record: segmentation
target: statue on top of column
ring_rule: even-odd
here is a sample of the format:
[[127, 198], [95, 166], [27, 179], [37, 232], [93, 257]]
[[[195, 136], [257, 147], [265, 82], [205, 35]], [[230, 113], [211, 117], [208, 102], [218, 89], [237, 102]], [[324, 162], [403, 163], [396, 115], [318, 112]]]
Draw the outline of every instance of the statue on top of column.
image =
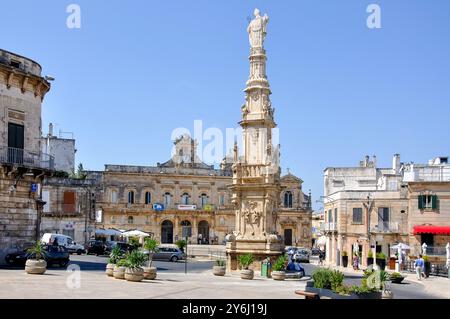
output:
[[259, 9], [255, 9], [254, 12], [255, 17], [250, 23], [247, 29], [247, 31], [249, 34], [249, 38], [250, 44], [252, 48], [261, 48], [263, 47], [263, 43], [266, 35], [266, 26], [269, 20], [269, 18], [266, 13], [263, 18], [262, 16], [261, 18]]

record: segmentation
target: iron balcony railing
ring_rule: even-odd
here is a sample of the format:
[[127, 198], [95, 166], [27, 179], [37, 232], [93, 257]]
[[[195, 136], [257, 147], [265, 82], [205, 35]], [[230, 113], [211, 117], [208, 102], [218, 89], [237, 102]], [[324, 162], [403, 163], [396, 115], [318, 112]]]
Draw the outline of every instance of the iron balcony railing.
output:
[[331, 222], [327, 223], [325, 223], [321, 224], [320, 229], [321, 227], [321, 231], [328, 232], [337, 231], [337, 223]]
[[52, 170], [54, 169], [54, 160], [53, 156], [40, 152], [38, 153], [29, 151], [25, 149], [13, 148], [12, 147], [0, 146], [0, 163], [13, 164], [33, 168], [38, 168]]

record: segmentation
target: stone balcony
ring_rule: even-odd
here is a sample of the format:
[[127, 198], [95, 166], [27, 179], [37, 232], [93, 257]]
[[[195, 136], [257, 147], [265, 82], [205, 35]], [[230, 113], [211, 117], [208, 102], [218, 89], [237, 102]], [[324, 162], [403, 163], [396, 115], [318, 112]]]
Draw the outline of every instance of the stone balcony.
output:
[[53, 156], [40, 152], [34, 152], [24, 149], [15, 148], [4, 146], [0, 146], [0, 163], [31, 168], [36, 168], [48, 170], [54, 170], [54, 160]]
[[323, 232], [337, 232], [337, 223], [331, 222], [327, 222], [329, 223], [325, 223], [321, 224], [320, 230]]
[[370, 232], [373, 233], [399, 233], [400, 230], [398, 222], [381, 222], [379, 223], [370, 227]]

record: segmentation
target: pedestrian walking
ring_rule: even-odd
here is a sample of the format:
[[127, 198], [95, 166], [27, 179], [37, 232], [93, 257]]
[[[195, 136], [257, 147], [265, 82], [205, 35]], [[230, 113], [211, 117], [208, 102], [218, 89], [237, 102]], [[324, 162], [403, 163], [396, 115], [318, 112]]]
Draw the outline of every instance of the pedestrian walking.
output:
[[359, 270], [359, 257], [357, 253], [355, 253], [353, 259], [353, 269], [355, 270]]
[[422, 255], [419, 255], [419, 258], [415, 261], [414, 265], [416, 272], [418, 280], [421, 280], [424, 270], [424, 265], [425, 263], [423, 257], [422, 259]]
[[322, 250], [320, 250], [319, 255], [319, 265], [323, 266], [323, 264], [325, 257], [325, 252]]

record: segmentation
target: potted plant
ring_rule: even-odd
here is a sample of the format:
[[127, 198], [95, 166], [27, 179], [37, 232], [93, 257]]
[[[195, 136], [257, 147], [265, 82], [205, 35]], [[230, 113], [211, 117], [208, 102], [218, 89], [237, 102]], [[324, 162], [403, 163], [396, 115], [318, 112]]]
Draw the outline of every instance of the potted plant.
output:
[[242, 268], [241, 273], [241, 279], [245, 279], [249, 280], [253, 279], [254, 275], [254, 271], [251, 269], [249, 269], [249, 266], [253, 263], [254, 257], [251, 253], [243, 255], [239, 255], [238, 260], [241, 267]]
[[112, 250], [110, 256], [108, 260], [108, 263], [106, 267], [106, 274], [111, 277], [113, 276], [114, 268], [117, 263], [122, 257], [123, 254], [122, 253], [121, 249], [117, 246], [115, 246]]
[[158, 252], [158, 243], [155, 239], [147, 238], [144, 243], [144, 249], [149, 252], [148, 253], [148, 262], [147, 267], [143, 267], [144, 271], [144, 279], [154, 280], [156, 278], [157, 274], [157, 267], [152, 267], [152, 262], [154, 254], [154, 253]]
[[367, 266], [373, 265], [373, 254], [372, 249], [370, 249], [367, 256]]
[[47, 252], [45, 251], [43, 246], [40, 241], [37, 241], [35, 245], [27, 250], [28, 254], [28, 257], [26, 261], [25, 268], [26, 273], [31, 274], [44, 274], [46, 271], [47, 264], [44, 258]]
[[147, 257], [142, 251], [138, 250], [134, 250], [130, 253], [128, 253], [126, 258], [128, 262], [128, 264], [125, 271], [125, 276], [124, 276], [127, 281], [139, 282], [143, 280], [144, 278], [144, 270], [142, 267], [147, 260]]
[[376, 254], [376, 264], [381, 268], [379, 269], [384, 270], [386, 266], [386, 255], [382, 252]]
[[275, 280], [285, 280], [286, 276], [286, 274], [285, 272], [287, 259], [285, 255], [281, 255], [276, 261], [273, 266], [273, 270], [271, 273], [272, 278]]
[[127, 266], [128, 266], [128, 260], [123, 258], [118, 260], [113, 270], [113, 277], [116, 279], [125, 279], [125, 271]]
[[347, 251], [343, 251], [342, 254], [342, 261], [343, 267], [347, 267], [348, 265], [348, 255]]
[[213, 267], [213, 274], [217, 276], [224, 276], [226, 272], [225, 261], [222, 259], [218, 259], [215, 261], [215, 265]]
[[128, 243], [131, 247], [132, 252], [134, 250], [140, 249], [139, 248], [141, 245], [139, 241], [139, 237], [133, 236], [134, 237], [129, 237], [128, 242]]
[[390, 275], [390, 279], [392, 283], [400, 284], [404, 279], [406, 277], [402, 276], [400, 273], [396, 272], [395, 272]]
[[430, 274], [431, 270], [431, 262], [429, 261], [429, 257], [426, 255], [423, 256], [424, 264], [424, 273], [426, 278], [428, 278]]
[[187, 244], [185, 240], [181, 239], [182, 240], [177, 240], [175, 244], [176, 244], [179, 249], [184, 253], [184, 248], [185, 248]]

